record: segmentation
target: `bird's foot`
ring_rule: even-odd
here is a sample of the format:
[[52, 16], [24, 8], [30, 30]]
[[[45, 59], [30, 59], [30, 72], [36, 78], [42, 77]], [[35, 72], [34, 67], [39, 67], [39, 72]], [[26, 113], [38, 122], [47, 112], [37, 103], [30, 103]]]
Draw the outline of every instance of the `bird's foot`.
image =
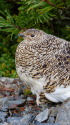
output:
[[41, 103], [39, 100], [36, 100], [36, 102], [38, 106], [42, 104]]
[[40, 102], [40, 97], [41, 96], [37, 95], [36, 102], [38, 106], [42, 104], [42, 102]]

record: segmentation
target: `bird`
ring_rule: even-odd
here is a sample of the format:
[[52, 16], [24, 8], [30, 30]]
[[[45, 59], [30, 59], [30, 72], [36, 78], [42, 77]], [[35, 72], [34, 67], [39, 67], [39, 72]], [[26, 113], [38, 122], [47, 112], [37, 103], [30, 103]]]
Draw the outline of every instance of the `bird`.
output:
[[21, 80], [21, 81], [26, 83], [26, 86], [29, 86], [31, 89], [32, 93], [36, 95], [36, 101], [37, 105], [40, 105], [47, 102], [47, 100], [54, 103], [63, 102], [68, 98], [70, 97], [70, 42], [63, 39], [47, 33], [41, 30], [32, 28], [30, 29], [28, 29], [23, 32], [19, 33], [19, 37], [20, 35], [23, 39], [19, 44], [16, 50], [15, 58], [16, 70], [18, 75]]

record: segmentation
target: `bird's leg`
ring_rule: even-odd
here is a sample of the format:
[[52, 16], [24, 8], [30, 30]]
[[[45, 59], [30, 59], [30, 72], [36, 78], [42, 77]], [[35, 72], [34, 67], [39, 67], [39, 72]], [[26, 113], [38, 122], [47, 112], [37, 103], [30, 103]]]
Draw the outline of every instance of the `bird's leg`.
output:
[[38, 93], [36, 96], [36, 102], [38, 106], [42, 103], [39, 101], [40, 97]]

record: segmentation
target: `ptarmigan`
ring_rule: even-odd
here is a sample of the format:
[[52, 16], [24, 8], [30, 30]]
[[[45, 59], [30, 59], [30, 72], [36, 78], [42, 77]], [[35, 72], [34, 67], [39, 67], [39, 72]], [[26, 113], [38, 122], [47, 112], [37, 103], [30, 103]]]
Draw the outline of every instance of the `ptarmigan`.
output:
[[51, 101], [56, 103], [58, 102], [62, 102], [68, 98], [69, 96], [70, 98], [70, 42], [67, 41], [59, 38], [52, 35], [50, 35], [41, 30], [35, 29], [29, 29], [19, 35], [25, 39], [23, 41], [19, 43], [18, 48], [17, 46], [15, 61], [16, 59], [16, 67], [17, 73], [21, 80], [25, 82], [25, 83], [31, 87], [31, 89], [32, 93], [36, 94], [36, 101], [38, 105], [41, 103], [46, 102], [47, 99]]

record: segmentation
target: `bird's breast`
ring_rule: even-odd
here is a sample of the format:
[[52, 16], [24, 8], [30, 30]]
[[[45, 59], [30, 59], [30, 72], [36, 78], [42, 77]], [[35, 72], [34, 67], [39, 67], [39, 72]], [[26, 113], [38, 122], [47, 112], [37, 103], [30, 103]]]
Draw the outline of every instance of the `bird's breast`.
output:
[[22, 81], [26, 82], [24, 83], [31, 87], [31, 91], [32, 90], [34, 94], [43, 92], [44, 91], [43, 86], [47, 85], [46, 84], [46, 82], [45, 77], [37, 78], [36, 79], [31, 77], [30, 75], [25, 73], [26, 72], [21, 72], [23, 71], [23, 67], [21, 66], [20, 65], [17, 69], [17, 73], [21, 80]]

